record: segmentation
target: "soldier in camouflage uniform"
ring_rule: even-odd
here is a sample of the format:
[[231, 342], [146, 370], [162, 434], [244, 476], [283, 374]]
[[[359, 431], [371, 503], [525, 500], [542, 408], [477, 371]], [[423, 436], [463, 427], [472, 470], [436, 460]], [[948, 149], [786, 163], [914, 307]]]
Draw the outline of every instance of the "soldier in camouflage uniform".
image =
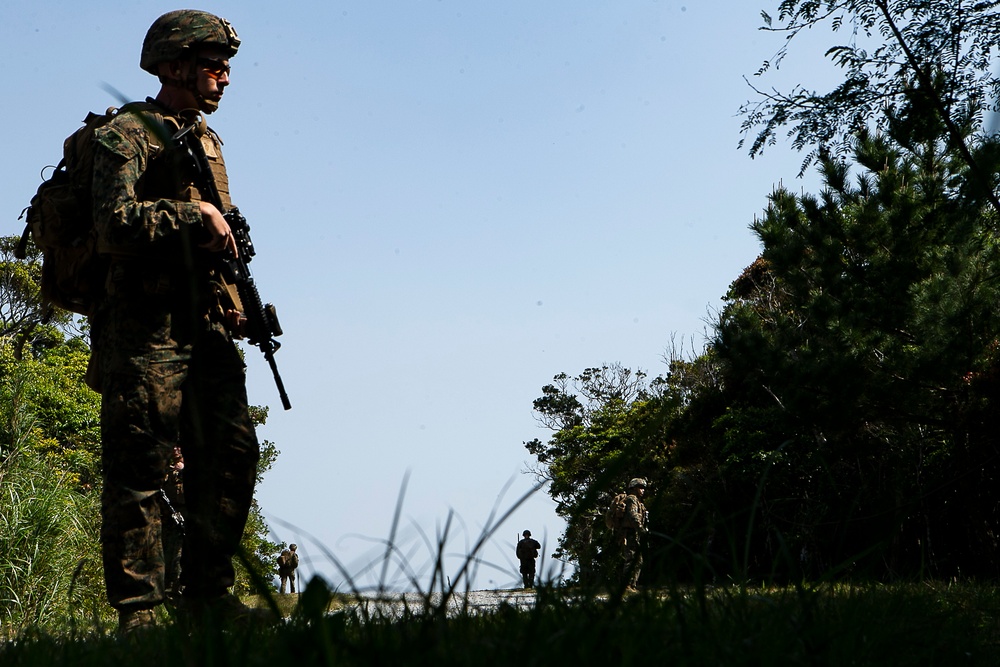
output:
[[290, 591], [293, 595], [296, 591], [296, 571], [299, 564], [299, 557], [297, 553], [297, 545], [293, 543], [285, 550], [280, 555], [278, 561], [278, 569], [280, 581], [280, 585], [279, 590], [282, 595], [288, 592], [290, 583]]
[[646, 487], [646, 481], [641, 478], [634, 478], [628, 483], [625, 510], [621, 525], [616, 529], [616, 541], [621, 546], [622, 569], [626, 590], [632, 591], [636, 589], [643, 562], [643, 558], [641, 550], [641, 536], [647, 531], [648, 513], [643, 503]]
[[185, 533], [182, 554], [183, 613], [224, 622], [258, 620], [263, 614], [245, 607], [229, 590], [234, 582], [233, 558], [241, 538], [253, 497], [259, 447], [248, 409], [244, 365], [234, 341], [241, 324], [238, 301], [216, 273], [220, 253], [237, 251], [224, 213], [208, 202], [169, 138], [179, 129], [193, 124], [201, 136], [223, 204], [230, 207], [229, 190], [219, 137], [205, 125], [204, 115], [215, 111], [229, 82], [229, 61], [241, 43], [229, 22], [206, 12], [182, 9], [162, 16], [151, 25], [142, 47], [140, 66], [160, 79], [158, 96], [128, 106], [95, 134], [93, 200], [99, 252], [110, 260], [106, 297], [92, 318], [94, 362], [102, 396], [102, 548], [108, 600], [119, 612], [119, 626], [123, 633], [155, 623], [154, 608], [166, 599], [163, 522], [172, 520], [162, 492], [175, 445], [180, 447], [184, 462]]

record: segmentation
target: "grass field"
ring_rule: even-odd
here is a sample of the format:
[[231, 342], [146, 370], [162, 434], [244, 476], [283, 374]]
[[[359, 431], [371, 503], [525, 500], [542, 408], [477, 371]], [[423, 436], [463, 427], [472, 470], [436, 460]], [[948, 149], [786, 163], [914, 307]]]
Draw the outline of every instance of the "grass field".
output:
[[540, 589], [534, 607], [522, 611], [502, 604], [492, 612], [446, 613], [443, 603], [428, 604], [393, 618], [359, 610], [350, 596], [334, 595], [317, 579], [299, 596], [277, 596], [276, 600], [287, 621], [276, 628], [249, 630], [183, 629], [166, 617], [162, 625], [136, 637], [119, 638], [109, 628], [69, 626], [60, 635], [27, 633], [0, 646], [0, 664], [5, 667], [53, 665], [181, 665], [254, 667], [258, 665], [579, 665], [872, 665], [1000, 665], [1000, 596], [994, 584], [938, 583], [883, 585], [826, 584], [813, 587], [768, 588], [736, 586], [647, 590], [625, 597], [561, 589]]

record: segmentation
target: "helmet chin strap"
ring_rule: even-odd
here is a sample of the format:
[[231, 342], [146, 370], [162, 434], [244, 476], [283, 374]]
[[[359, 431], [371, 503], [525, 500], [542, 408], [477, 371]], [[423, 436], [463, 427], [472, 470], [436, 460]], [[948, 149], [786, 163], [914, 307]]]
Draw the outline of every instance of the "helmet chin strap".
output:
[[[187, 76], [181, 83], [183, 88], [192, 93], [197, 103], [199, 110], [206, 114], [210, 114], [219, 109], [219, 102], [206, 98], [199, 90], [197, 84], [197, 52], [191, 55], [191, 67]], [[204, 124], [204, 117], [202, 121]]]

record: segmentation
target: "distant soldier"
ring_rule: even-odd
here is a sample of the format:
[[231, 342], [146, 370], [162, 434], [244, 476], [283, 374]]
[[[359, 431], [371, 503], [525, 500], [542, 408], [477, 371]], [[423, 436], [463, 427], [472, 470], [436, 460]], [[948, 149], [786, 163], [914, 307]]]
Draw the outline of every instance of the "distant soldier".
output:
[[648, 511], [643, 503], [646, 487], [646, 480], [641, 478], [633, 478], [628, 484], [626, 492], [620, 494], [615, 497], [607, 514], [607, 526], [613, 530], [614, 540], [620, 551], [621, 572], [627, 591], [635, 591], [643, 562], [641, 548], [641, 535], [648, 531]]
[[291, 544], [289, 548], [282, 551], [278, 559], [278, 569], [280, 580], [280, 593], [285, 594], [290, 586], [290, 592], [294, 594], [296, 591], [295, 583], [296, 577], [296, 571], [299, 561], [296, 544]]
[[583, 513], [568, 524], [567, 528], [566, 543], [574, 544], [577, 555], [577, 579], [579, 583], [589, 585], [595, 582], [595, 560], [596, 550], [594, 546], [594, 531], [596, 523], [602, 518], [597, 511]]
[[536, 569], [535, 561], [538, 556], [538, 552], [541, 546], [536, 540], [532, 539], [530, 530], [524, 530], [522, 534], [524, 536], [518, 542], [516, 548], [516, 555], [520, 563], [520, 570], [525, 588], [533, 588]]

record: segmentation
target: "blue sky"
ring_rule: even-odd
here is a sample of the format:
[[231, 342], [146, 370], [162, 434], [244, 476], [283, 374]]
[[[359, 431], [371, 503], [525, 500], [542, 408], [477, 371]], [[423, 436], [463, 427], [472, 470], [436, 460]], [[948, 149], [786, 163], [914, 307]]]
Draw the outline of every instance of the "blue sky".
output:
[[[615, 362], [657, 375], [672, 341], [700, 350], [706, 325], [729, 284], [760, 250], [748, 227], [777, 183], [815, 191], [816, 179], [794, 180], [803, 156], [780, 144], [755, 161], [739, 150], [739, 106], [753, 94], [744, 81], [781, 47], [782, 37], [758, 31], [761, 11], [775, 2], [738, 0], [472, 1], [437, 0], [270, 2], [236, 0], [199, 5], [231, 20], [243, 41], [222, 106], [209, 122], [222, 135], [234, 200], [249, 220], [258, 254], [252, 265], [264, 300], [275, 302], [285, 331], [277, 360], [294, 408], [283, 413], [266, 364], [254, 348], [248, 351], [250, 400], [272, 408], [259, 437], [275, 442], [282, 453], [257, 495], [278, 539], [300, 544], [302, 571], [341, 581], [323, 548], [334, 554], [366, 586], [382, 571], [365, 572], [389, 531], [399, 489], [409, 474], [399, 542], [422, 587], [428, 552], [418, 535], [439, 536], [451, 511], [455, 518], [447, 550], [450, 577], [496, 507], [503, 512], [532, 487], [523, 441], [549, 436], [533, 419], [531, 403], [554, 375]], [[87, 113], [114, 104], [106, 83], [136, 99], [156, 93], [157, 81], [137, 67], [142, 38], [153, 19], [179, 5], [151, 0], [127, 2], [11, 0], [0, 7], [4, 148], [0, 161], [2, 234], [20, 233], [18, 215], [37, 186], [42, 166], [57, 162], [62, 141]], [[552, 552], [562, 525], [547, 494], [534, 494], [484, 549], [475, 587], [513, 587], [519, 582], [512, 541], [526, 527]], [[821, 57], [828, 35], [808, 35], [784, 67], [757, 85], [827, 84], [834, 74]]]

